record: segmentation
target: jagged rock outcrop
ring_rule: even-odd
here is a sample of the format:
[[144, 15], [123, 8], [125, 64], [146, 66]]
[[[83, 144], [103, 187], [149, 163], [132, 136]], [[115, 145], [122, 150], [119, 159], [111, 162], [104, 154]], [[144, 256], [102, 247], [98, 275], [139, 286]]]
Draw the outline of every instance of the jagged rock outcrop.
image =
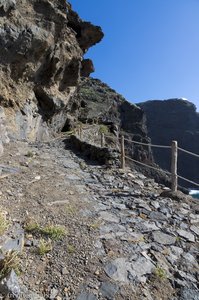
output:
[[[148, 143], [149, 139], [147, 135], [145, 121], [145, 117], [143, 111], [138, 106], [131, 104], [107, 85], [99, 80], [91, 78], [82, 78], [77, 92], [69, 103], [70, 108], [71, 118], [67, 120], [65, 129], [69, 129], [72, 125], [78, 121], [85, 123], [91, 123], [95, 121], [106, 126], [117, 136], [121, 130], [126, 138], [131, 140], [133, 139], [140, 142]], [[126, 142], [126, 146], [131, 156], [140, 161], [145, 162], [152, 162], [152, 157], [150, 147], [137, 145]]]
[[[148, 134], [154, 144], [170, 145], [172, 140], [178, 141], [179, 148], [180, 147], [197, 154], [199, 153], [199, 115], [194, 104], [188, 101], [181, 99], [171, 99], [162, 101], [155, 100], [137, 104], [145, 111], [147, 118], [147, 122]], [[199, 162], [197, 158], [179, 151], [178, 170], [179, 175], [189, 179], [198, 183], [198, 178]], [[164, 169], [170, 170], [170, 151], [162, 149], [154, 148], [153, 153], [156, 162]], [[191, 187], [191, 184], [188, 184], [183, 181], [180, 183], [187, 187]]]
[[82, 21], [77, 14], [72, 11], [70, 5], [64, 0], [0, 0], [0, 99], [1, 113], [0, 120], [1, 146], [7, 137], [7, 132], [10, 138], [29, 139], [29, 140], [42, 139], [51, 133], [61, 130], [65, 123], [66, 117], [65, 111], [69, 100], [76, 88], [79, 79], [82, 59], [84, 54], [90, 47], [98, 42], [102, 39], [103, 35], [100, 27], [95, 26], [88, 22]]

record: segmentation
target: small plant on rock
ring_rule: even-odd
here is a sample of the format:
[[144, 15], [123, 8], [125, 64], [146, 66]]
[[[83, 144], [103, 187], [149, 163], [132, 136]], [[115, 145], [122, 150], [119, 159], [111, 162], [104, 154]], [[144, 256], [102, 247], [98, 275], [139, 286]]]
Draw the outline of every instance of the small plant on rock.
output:
[[100, 125], [99, 132], [104, 134], [108, 134], [109, 132], [109, 128], [105, 125]]
[[55, 225], [50, 225], [45, 227], [41, 230], [41, 232], [44, 236], [45, 235], [54, 240], [59, 240], [63, 238], [66, 234], [67, 233], [65, 228], [61, 226]]
[[88, 225], [90, 229], [96, 230], [99, 229], [99, 228], [101, 224], [101, 222], [97, 221]]
[[29, 233], [37, 234], [43, 236], [41, 235], [48, 237], [53, 240], [58, 240], [62, 238], [67, 234], [66, 230], [63, 226], [55, 225], [47, 225], [44, 227], [40, 226], [38, 223], [31, 219], [27, 222], [26, 221], [25, 230], [28, 234]]
[[19, 256], [18, 252], [11, 250], [13, 251], [9, 251], [4, 254], [2, 259], [0, 259], [0, 278], [4, 278], [6, 276], [10, 273], [12, 269], [17, 273], [18, 273], [19, 269], [19, 265], [20, 259], [19, 261]]
[[80, 168], [83, 170], [84, 170], [88, 167], [87, 166], [85, 162], [81, 161], [79, 164]]
[[67, 248], [68, 253], [73, 254], [75, 251], [75, 247], [73, 245], [69, 244], [68, 243]]
[[156, 276], [161, 279], [163, 279], [167, 278], [167, 273], [166, 272], [162, 267], [158, 266], [157, 266], [154, 271], [155, 276]]
[[65, 205], [65, 210], [66, 214], [74, 216], [75, 215], [77, 211], [77, 207], [73, 205], [69, 204]]
[[27, 233], [39, 233], [41, 229], [37, 222], [36, 222], [32, 220], [30, 220], [30, 221], [26, 223], [25, 228], [24, 228]]
[[46, 241], [44, 239], [40, 239], [40, 241], [37, 249], [37, 253], [40, 255], [44, 255], [49, 252], [52, 251], [52, 244], [50, 240]]

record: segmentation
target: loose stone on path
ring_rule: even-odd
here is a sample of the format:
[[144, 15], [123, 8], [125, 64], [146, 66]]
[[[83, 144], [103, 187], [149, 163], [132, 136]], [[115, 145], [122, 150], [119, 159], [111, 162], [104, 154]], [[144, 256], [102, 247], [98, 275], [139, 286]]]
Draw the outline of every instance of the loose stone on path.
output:
[[166, 245], [170, 245], [175, 243], [176, 241], [176, 237], [162, 232], [160, 231], [156, 231], [152, 233], [153, 240], [158, 243], [161, 244]]
[[195, 242], [195, 238], [193, 234], [184, 230], [179, 229], [178, 231], [177, 229], [177, 233], [178, 233], [180, 237], [182, 237], [188, 241], [191, 242]]

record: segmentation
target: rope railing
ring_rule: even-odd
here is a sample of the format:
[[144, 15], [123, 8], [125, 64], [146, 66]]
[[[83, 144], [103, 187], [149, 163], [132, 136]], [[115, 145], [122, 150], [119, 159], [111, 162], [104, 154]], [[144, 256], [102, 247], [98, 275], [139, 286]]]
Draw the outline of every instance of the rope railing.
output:
[[[147, 167], [155, 170], [160, 171], [160, 169], [144, 163], [142, 162], [140, 162], [131, 158], [127, 156], [125, 156], [125, 158], [131, 161]], [[171, 175], [171, 173], [165, 170], [162, 170], [163, 172], [169, 175]]]
[[189, 151], [182, 148], [178, 147], [179, 150], [185, 153], [189, 154], [198, 158], [199, 158], [199, 155], [195, 153]]
[[178, 174], [178, 178], [180, 178], [180, 179], [188, 182], [199, 187], [199, 184], [195, 182], [183, 177], [179, 175]]
[[[188, 151], [182, 148], [178, 147], [177, 141], [172, 141], [172, 143], [170, 146], [166, 145], [160, 145], [148, 143], [144, 143], [132, 140], [127, 139], [122, 135], [121, 134], [120, 138], [111, 136], [109, 135], [105, 135], [104, 133], [100, 132], [101, 142], [101, 147], [105, 147], [105, 140], [106, 138], [111, 139], [117, 143], [118, 145], [120, 140], [121, 152], [121, 168], [125, 170], [125, 161], [126, 159], [133, 162], [157, 171], [161, 171], [170, 176], [171, 176], [171, 190], [173, 191], [177, 191], [178, 183], [178, 178], [185, 181], [190, 183], [196, 186], [199, 186], [199, 184], [193, 181], [183, 177], [177, 174], [177, 166], [178, 154], [178, 150], [182, 151], [188, 154], [198, 158], [199, 156], [198, 154]], [[132, 158], [126, 155], [125, 150], [125, 142], [129, 142], [135, 144], [146, 146], [161, 148], [167, 149], [171, 149], [171, 172], [164, 170], [139, 161]], [[82, 136], [83, 130], [90, 129], [90, 127], [85, 128], [81, 126], [75, 131], [77, 133], [81, 140]]]
[[139, 142], [137, 141], [131, 140], [124, 138], [124, 140], [128, 142], [142, 145], [156, 147], [161, 148], [165, 148], [169, 149], [172, 147], [170, 146], [162, 145], [158, 145], [146, 143]]

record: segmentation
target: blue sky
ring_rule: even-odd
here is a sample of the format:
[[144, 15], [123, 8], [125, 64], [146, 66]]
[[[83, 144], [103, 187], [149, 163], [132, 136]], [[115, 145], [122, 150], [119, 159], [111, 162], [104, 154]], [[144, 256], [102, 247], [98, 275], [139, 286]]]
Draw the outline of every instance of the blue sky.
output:
[[199, 112], [199, 0], [86, 0], [73, 0], [69, 1], [82, 18], [102, 27], [105, 37], [101, 42], [89, 50], [86, 56], [92, 59], [94, 63], [96, 71], [91, 75], [102, 80], [124, 96], [128, 100], [134, 103], [144, 101], [150, 99], [163, 99], [184, 97], [196, 104]]

